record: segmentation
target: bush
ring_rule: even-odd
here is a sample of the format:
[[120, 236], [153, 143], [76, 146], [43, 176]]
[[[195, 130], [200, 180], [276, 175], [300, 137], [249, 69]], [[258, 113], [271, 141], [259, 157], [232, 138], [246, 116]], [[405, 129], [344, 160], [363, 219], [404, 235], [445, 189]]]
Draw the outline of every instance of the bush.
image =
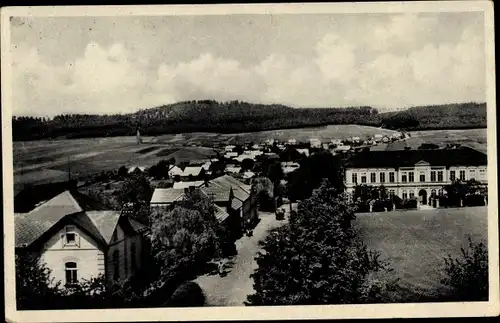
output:
[[474, 244], [469, 235], [468, 239], [469, 245], [467, 249], [461, 247], [461, 257], [453, 258], [449, 255], [444, 259], [445, 265], [444, 271], [446, 275], [441, 282], [453, 289], [453, 298], [459, 301], [488, 301], [488, 253], [486, 245], [482, 242], [478, 244]]
[[482, 195], [469, 195], [465, 197], [463, 204], [465, 206], [483, 206], [485, 205], [484, 196]]
[[166, 306], [177, 307], [200, 307], [205, 305], [205, 298], [204, 294], [202, 290], [198, 284], [193, 282], [188, 282], [179, 286], [174, 292], [170, 298], [167, 302]]
[[398, 209], [416, 209], [418, 205], [417, 200], [415, 199], [403, 199], [398, 207]]

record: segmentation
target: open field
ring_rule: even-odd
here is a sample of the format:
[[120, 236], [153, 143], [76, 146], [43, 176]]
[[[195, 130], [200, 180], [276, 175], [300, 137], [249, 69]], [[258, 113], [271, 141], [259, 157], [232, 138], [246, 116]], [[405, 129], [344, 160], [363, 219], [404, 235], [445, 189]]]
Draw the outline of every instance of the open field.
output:
[[427, 210], [417, 211], [400, 211], [364, 214], [358, 214], [355, 222], [359, 228], [364, 241], [370, 250], [378, 250], [381, 254], [381, 259], [388, 260], [394, 271], [388, 278], [399, 278], [402, 289], [397, 297], [407, 301], [430, 300], [434, 297], [439, 297], [439, 291], [447, 291], [440, 281], [443, 272], [444, 258], [449, 254], [455, 257], [461, 255], [460, 247], [468, 247], [467, 235], [471, 236], [473, 242], [478, 242], [482, 240], [487, 244], [487, 207], [468, 207], [464, 208]]
[[262, 142], [268, 139], [274, 139], [284, 141], [294, 138], [296, 140], [305, 142], [312, 138], [317, 138], [324, 141], [328, 141], [332, 139], [337, 139], [348, 138], [354, 136], [358, 136], [362, 139], [367, 139], [378, 133], [390, 135], [396, 131], [374, 127], [357, 125], [328, 125], [330, 126], [290, 129], [286, 129], [266, 131], [229, 134], [199, 133], [194, 133], [179, 135], [165, 135], [157, 137], [154, 141], [164, 143], [172, 143], [182, 139], [187, 144], [197, 144], [209, 146], [215, 143], [235, 144], [247, 142]]
[[[142, 137], [143, 144], [137, 145], [135, 136], [124, 137], [30, 141], [13, 143], [14, 172], [15, 176], [14, 181], [19, 184], [49, 182], [67, 179], [68, 163], [69, 157], [72, 175], [76, 177], [83, 176], [108, 170], [116, 169], [121, 166], [151, 166], [164, 159], [176, 158], [178, 163], [192, 159], [203, 159], [214, 155], [212, 148], [194, 147], [185, 147], [179, 151], [182, 146], [198, 145], [210, 147], [215, 143], [227, 144], [232, 143], [255, 142], [262, 142], [268, 139], [276, 139], [285, 141], [292, 138], [302, 141], [307, 141], [311, 138], [317, 138], [323, 141], [358, 136], [364, 139], [378, 133], [391, 135], [393, 131], [374, 127], [354, 125], [336, 125], [331, 126], [296, 129], [290, 129], [234, 134], [200, 133], [192, 133], [172, 135], [164, 135], [156, 137]], [[396, 142], [389, 146], [381, 145], [372, 147], [372, 149], [400, 149], [406, 144], [417, 147], [423, 142], [433, 142], [441, 144], [450, 143], [460, 143], [482, 151], [486, 151], [486, 129], [472, 129], [470, 130], [438, 130], [413, 132], [411, 138], [405, 142]]]
[[372, 150], [397, 150], [404, 149], [405, 145], [409, 146], [413, 149], [417, 149], [422, 143], [433, 143], [442, 146], [451, 143], [460, 144], [464, 146], [467, 146], [487, 154], [487, 129], [483, 128], [484, 129], [472, 129], [450, 130], [431, 130], [410, 132], [411, 138], [404, 141], [399, 141], [392, 143], [379, 145], [372, 148]]

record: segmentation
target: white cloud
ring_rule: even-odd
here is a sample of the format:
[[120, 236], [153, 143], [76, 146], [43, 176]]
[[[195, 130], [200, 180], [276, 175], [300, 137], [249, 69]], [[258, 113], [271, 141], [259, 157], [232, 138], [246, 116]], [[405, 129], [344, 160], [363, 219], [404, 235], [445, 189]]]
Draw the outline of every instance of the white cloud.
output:
[[[484, 45], [482, 37], [472, 29], [465, 29], [460, 39], [437, 44], [425, 41], [422, 35], [432, 31], [430, 27], [436, 25], [436, 19], [407, 15], [392, 18], [386, 25], [372, 26], [359, 40], [340, 33], [327, 32], [311, 49], [312, 57], [297, 59], [291, 50], [290, 55], [272, 53], [256, 63], [246, 65], [234, 59], [216, 56], [208, 51], [193, 59], [169, 64], [151, 58], [137, 55], [118, 42], [108, 47], [93, 43], [88, 44], [79, 58], [56, 64], [45, 62], [36, 49], [25, 44], [18, 44], [13, 56], [14, 88], [14, 112], [21, 114], [54, 114], [72, 112], [102, 113], [129, 112], [142, 108], [184, 100], [203, 99], [230, 100], [238, 99], [252, 102], [281, 103], [297, 106], [335, 106], [368, 105], [383, 108], [473, 100], [484, 101]], [[371, 55], [365, 55], [364, 50], [370, 51]]]

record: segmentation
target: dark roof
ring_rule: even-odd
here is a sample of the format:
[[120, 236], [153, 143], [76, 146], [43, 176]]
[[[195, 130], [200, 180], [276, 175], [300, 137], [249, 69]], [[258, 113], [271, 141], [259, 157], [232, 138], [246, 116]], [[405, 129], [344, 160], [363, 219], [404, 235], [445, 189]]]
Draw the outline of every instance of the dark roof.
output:
[[426, 162], [433, 166], [476, 166], [487, 165], [487, 155], [468, 147], [460, 147], [462, 148], [446, 149], [412, 150], [378, 151], [363, 151], [352, 156], [347, 162], [345, 168], [387, 168], [410, 167], [420, 162]]
[[15, 229], [15, 243], [16, 247], [26, 247], [31, 245], [36, 241], [49, 234], [59, 226], [68, 221], [75, 224], [99, 241], [101, 243], [109, 243], [113, 233], [118, 223], [120, 216], [119, 212], [113, 211], [86, 211], [75, 197], [76, 193], [68, 191], [65, 191], [27, 213], [17, 213], [14, 215]]
[[17, 212], [24, 213], [33, 209], [39, 202], [47, 201], [67, 190], [71, 190], [76, 188], [76, 181], [66, 181], [64, 182], [47, 183], [43, 184], [35, 185], [30, 184], [24, 185], [19, 184], [15, 185], [14, 206], [14, 211]]
[[238, 198], [239, 200], [244, 201], [249, 198], [250, 194], [250, 186], [244, 184], [235, 178], [228, 175], [224, 175], [213, 179], [208, 182], [205, 186], [200, 187], [207, 195], [213, 197], [214, 201], [219, 202], [225, 202], [229, 201], [231, 189], [234, 196]]

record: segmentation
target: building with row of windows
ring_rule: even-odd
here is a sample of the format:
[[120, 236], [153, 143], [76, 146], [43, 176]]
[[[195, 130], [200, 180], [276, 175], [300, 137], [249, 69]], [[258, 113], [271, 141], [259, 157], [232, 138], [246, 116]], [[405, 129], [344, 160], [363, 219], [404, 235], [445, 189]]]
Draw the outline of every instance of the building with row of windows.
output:
[[375, 151], [363, 151], [351, 157], [347, 162], [345, 168], [345, 181], [347, 192], [352, 193], [356, 185], [361, 184], [376, 186], [384, 185], [389, 193], [404, 199], [417, 197], [421, 204], [428, 204], [429, 197], [444, 194], [443, 187], [457, 179], [464, 181], [472, 179], [487, 184], [487, 155], [468, 147], [459, 148], [445, 149], [421, 150]]

